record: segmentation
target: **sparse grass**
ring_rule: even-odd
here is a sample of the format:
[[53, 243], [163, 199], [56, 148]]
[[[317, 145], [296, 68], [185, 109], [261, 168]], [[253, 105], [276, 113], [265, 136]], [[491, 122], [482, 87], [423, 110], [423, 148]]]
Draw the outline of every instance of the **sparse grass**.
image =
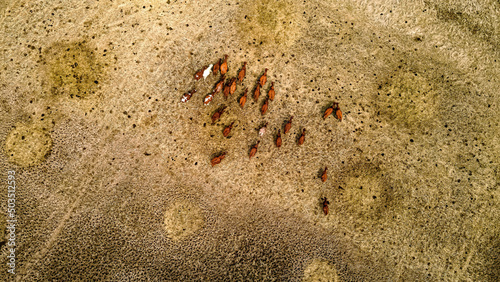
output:
[[[256, 280], [312, 278], [316, 275], [351, 280], [497, 280], [498, 270], [500, 125], [498, 1], [261, 1], [184, 3], [180, 1], [153, 1], [149, 6], [138, 2], [61, 5], [40, 1], [3, 11], [1, 83], [2, 133], [6, 150], [0, 159], [0, 167], [20, 166], [21, 195], [28, 204], [21, 209], [24, 243], [19, 249], [23, 279], [85, 279], [89, 273], [109, 277], [185, 280], [224, 280], [251, 277]], [[200, 103], [219, 78], [210, 76], [206, 80], [192, 81], [193, 72], [228, 53], [229, 77], [235, 76], [243, 61], [248, 61], [246, 80], [226, 102], [220, 95], [207, 107]], [[42, 113], [54, 120], [54, 133], [26, 125], [11, 129], [18, 121], [39, 120]], [[268, 79], [259, 101], [254, 103], [250, 92], [264, 68], [269, 68]], [[264, 118], [258, 111], [270, 82], [275, 81], [276, 96]], [[284, 145], [278, 150], [274, 145], [275, 133], [292, 114], [294, 118], [291, 133], [282, 136]], [[326, 106], [339, 101], [345, 120], [321, 119]], [[210, 115], [222, 104], [229, 106], [219, 122], [211, 126]], [[212, 169], [209, 157], [221, 151], [228, 152], [223, 162]], [[243, 111], [235, 101], [248, 86], [250, 96]], [[187, 104], [178, 103], [182, 94], [194, 87], [199, 90]], [[306, 142], [300, 148], [295, 142], [301, 128], [307, 128]], [[330, 215], [323, 215], [319, 198], [330, 199]], [[261, 140], [256, 156], [248, 161], [248, 150], [257, 140]], [[318, 179], [318, 169], [329, 166], [327, 183]], [[223, 127], [236, 120], [229, 139], [222, 136]], [[195, 195], [196, 201], [181, 203], [176, 195]], [[258, 138], [258, 127], [269, 121], [266, 136]], [[45, 158], [53, 141], [57, 145], [55, 157]], [[212, 207], [210, 212], [198, 210], [204, 205]]]

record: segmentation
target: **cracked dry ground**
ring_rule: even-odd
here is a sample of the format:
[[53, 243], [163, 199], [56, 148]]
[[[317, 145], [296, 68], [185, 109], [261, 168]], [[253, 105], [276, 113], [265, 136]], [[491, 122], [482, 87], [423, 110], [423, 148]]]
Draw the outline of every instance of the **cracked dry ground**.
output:
[[[498, 281], [500, 265], [499, 162], [500, 158], [499, 93], [499, 1], [275, 1], [118, 1], [6, 1], [0, 2], [0, 138], [1, 144], [0, 167], [6, 181], [8, 169], [16, 171], [16, 245], [16, 275], [0, 272], [1, 280], [34, 281], [59, 280], [182, 280], [389, 281], [441, 280], [454, 281]], [[227, 101], [220, 92], [209, 106], [203, 106], [203, 101], [220, 77], [211, 75], [196, 82], [192, 76], [202, 67], [213, 63], [228, 54], [228, 78], [235, 77], [243, 62], [248, 62], [245, 81]], [[267, 82], [257, 103], [253, 98], [253, 87], [265, 68], [269, 68]], [[336, 101], [344, 113], [341, 123], [333, 115], [324, 121], [323, 113]], [[7, 192], [0, 193], [2, 234], [8, 235], [6, 228]], [[277, 91], [264, 116], [260, 111], [272, 81]], [[224, 103], [228, 108], [212, 126], [211, 115]], [[180, 103], [182, 95], [196, 86], [197, 91], [188, 103]], [[246, 87], [249, 95], [243, 110], [237, 101]], [[223, 151], [228, 154], [213, 168], [210, 160]], [[294, 115], [290, 133], [283, 134], [283, 125]], [[282, 147], [275, 148], [277, 129], [282, 129]], [[8, 249], [3, 241], [1, 263], [6, 266]], [[249, 160], [250, 148], [260, 139], [257, 154]], [[303, 146], [296, 145], [303, 128], [307, 129]], [[329, 214], [323, 214], [323, 197], [329, 199]], [[223, 136], [223, 129], [235, 121], [228, 138]], [[320, 181], [324, 167], [328, 167], [327, 181]], [[260, 138], [258, 132], [267, 121], [266, 133]]]

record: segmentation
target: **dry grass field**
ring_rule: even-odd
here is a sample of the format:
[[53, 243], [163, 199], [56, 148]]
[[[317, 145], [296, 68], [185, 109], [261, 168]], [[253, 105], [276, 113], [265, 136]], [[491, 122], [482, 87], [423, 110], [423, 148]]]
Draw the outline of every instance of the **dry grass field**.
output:
[[[0, 270], [1, 281], [424, 281], [498, 281], [500, 277], [500, 4], [498, 0], [423, 1], [361, 0], [250, 1], [104, 0], [91, 1], [0, 0], [0, 156], [1, 182], [0, 205], [1, 265], [7, 266], [8, 171], [16, 171], [16, 275]], [[226, 101], [220, 92], [207, 107], [202, 101], [220, 79], [220, 74], [195, 81], [192, 76], [205, 65], [214, 64], [228, 54], [226, 80], [236, 76], [243, 63], [247, 61], [246, 78]], [[277, 95], [265, 115], [260, 112], [272, 81]], [[323, 120], [323, 112], [337, 101], [344, 116], [341, 122], [333, 115]], [[254, 88], [267, 67], [267, 81], [257, 102], [253, 99]], [[219, 121], [212, 124], [212, 114], [223, 105], [228, 106]], [[209, 160], [223, 152], [227, 154], [220, 164], [212, 167]], [[182, 95], [194, 88], [198, 90], [187, 103], [180, 103]], [[247, 87], [249, 96], [243, 109], [237, 102]], [[284, 135], [283, 128], [290, 116], [294, 116], [290, 132]], [[283, 146], [276, 148], [274, 139], [281, 128]], [[250, 148], [260, 140], [257, 154], [249, 160]], [[322, 210], [322, 197], [330, 201], [328, 216]], [[221, 133], [234, 120], [234, 125], [227, 139]], [[328, 180], [323, 183], [320, 178], [323, 168], [328, 167]], [[297, 141], [303, 128], [307, 129], [303, 146]], [[266, 134], [259, 136], [258, 131], [267, 122]]]

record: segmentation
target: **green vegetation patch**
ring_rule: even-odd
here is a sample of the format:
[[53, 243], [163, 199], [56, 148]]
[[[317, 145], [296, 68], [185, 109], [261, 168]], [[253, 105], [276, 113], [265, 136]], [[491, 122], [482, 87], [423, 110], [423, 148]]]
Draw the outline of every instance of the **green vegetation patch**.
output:
[[385, 114], [391, 122], [399, 126], [407, 128], [413, 131], [419, 131], [433, 125], [439, 117], [439, 93], [436, 86], [421, 75], [408, 71], [396, 73], [384, 84], [379, 92], [381, 97], [378, 102], [381, 112]]
[[165, 214], [164, 220], [165, 228], [169, 237], [175, 241], [178, 241], [183, 239], [194, 233], [200, 229], [205, 225], [205, 218], [200, 207], [191, 202], [185, 201], [176, 202], [168, 208]]
[[4, 150], [8, 157], [10, 162], [14, 163], [22, 167], [28, 167], [37, 165], [44, 161], [46, 157], [50, 152], [52, 147], [53, 141], [48, 129], [34, 124], [18, 124], [9, 133], [5, 141]]
[[280, 46], [289, 47], [301, 36], [302, 32], [301, 27], [303, 24], [303, 18], [297, 7], [292, 2], [286, 1], [274, 1], [259, 0], [255, 1], [250, 1], [243, 5], [238, 16], [238, 28], [240, 36], [245, 43], [253, 43], [266, 46]]
[[66, 43], [57, 43], [48, 48], [44, 53], [44, 61], [47, 66], [47, 71], [49, 92], [53, 95], [58, 96], [64, 96], [72, 98], [87, 98], [94, 95], [103, 76], [103, 65], [99, 60], [95, 51], [88, 47], [84, 40], [80, 42]]
[[318, 259], [315, 259], [307, 266], [304, 272], [304, 276], [302, 281], [307, 282], [311, 282], [313, 281], [318, 282], [322, 281], [327, 282], [337, 282], [341, 281], [337, 273], [335, 266], [331, 264], [327, 261]]

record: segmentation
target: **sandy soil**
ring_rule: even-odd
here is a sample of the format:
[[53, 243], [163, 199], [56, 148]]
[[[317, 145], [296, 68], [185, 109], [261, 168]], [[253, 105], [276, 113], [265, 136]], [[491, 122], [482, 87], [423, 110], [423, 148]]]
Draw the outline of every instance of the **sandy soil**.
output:
[[[0, 263], [7, 264], [9, 230], [6, 225], [8, 171], [16, 171], [16, 275], [1, 270], [0, 280], [35, 281], [59, 280], [248, 281], [413, 281], [417, 280], [498, 281], [500, 274], [500, 170], [499, 80], [500, 74], [500, 2], [491, 0], [475, 1], [316, 1], [136, 1], [11, 1], [0, 1], [0, 125], [2, 188], [0, 195], [2, 242]], [[227, 80], [236, 76], [244, 61], [248, 63], [245, 80], [226, 101], [220, 92], [207, 107], [202, 101], [220, 79], [219, 74], [195, 81], [192, 76], [203, 67], [217, 62], [228, 54]], [[267, 67], [267, 81], [257, 102], [253, 99], [255, 85]], [[333, 114], [323, 120], [323, 112], [337, 101], [344, 116], [341, 122]], [[272, 81], [277, 92], [265, 115], [260, 113]], [[228, 107], [214, 125], [211, 116], [223, 105]], [[198, 90], [187, 103], [180, 103], [183, 94], [193, 89]], [[222, 162], [212, 168], [210, 160], [226, 151]], [[247, 88], [249, 96], [243, 109], [237, 102]], [[294, 116], [290, 132], [284, 135], [283, 128], [290, 116]], [[260, 140], [257, 154], [249, 160], [250, 148]], [[323, 196], [330, 202], [328, 216], [322, 210]], [[234, 121], [229, 138], [222, 136], [223, 129]], [[274, 141], [281, 129], [283, 145], [277, 149]], [[307, 129], [303, 146], [296, 144], [303, 129]], [[257, 132], [267, 122], [267, 131], [261, 138]], [[329, 176], [325, 183], [320, 178], [325, 166]]]

